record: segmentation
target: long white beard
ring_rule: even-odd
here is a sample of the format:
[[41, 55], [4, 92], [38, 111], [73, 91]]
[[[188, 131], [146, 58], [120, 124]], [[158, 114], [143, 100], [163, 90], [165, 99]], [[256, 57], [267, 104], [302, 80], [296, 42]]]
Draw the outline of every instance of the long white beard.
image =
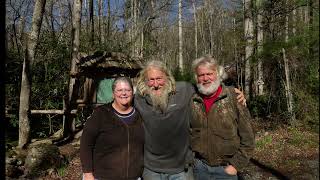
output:
[[215, 93], [221, 84], [221, 83], [220, 79], [215, 80], [217, 81], [211, 82], [211, 83], [209, 87], [204, 87], [201, 83], [197, 83], [197, 87], [199, 92], [204, 95], [207, 96], [209, 96]]
[[154, 110], [160, 110], [161, 112], [165, 112], [166, 108], [167, 110], [168, 102], [168, 97], [170, 92], [172, 91], [170, 87], [169, 89], [167, 85], [164, 85], [161, 90], [161, 94], [159, 95], [152, 93], [152, 88], [149, 88], [148, 93], [150, 96], [153, 106]]

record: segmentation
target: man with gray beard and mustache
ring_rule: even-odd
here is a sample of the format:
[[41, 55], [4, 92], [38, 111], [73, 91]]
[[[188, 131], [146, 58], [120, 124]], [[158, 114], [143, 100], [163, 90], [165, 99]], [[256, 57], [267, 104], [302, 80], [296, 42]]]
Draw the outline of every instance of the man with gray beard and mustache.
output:
[[[194, 86], [186, 82], [176, 82], [171, 73], [163, 63], [159, 61], [150, 61], [140, 73], [137, 82], [137, 92], [134, 100], [135, 106], [140, 113], [144, 122], [145, 137], [144, 158], [144, 165], [143, 180], [194, 180], [192, 167], [193, 157], [190, 141], [190, 125], [192, 114], [191, 98], [195, 92]], [[243, 94], [239, 95], [243, 98]]]
[[194, 117], [191, 122], [192, 130], [192, 149], [195, 154], [194, 176], [196, 180], [214, 180], [218, 179], [233, 180], [238, 180], [237, 173], [246, 167], [254, 149], [254, 138], [253, 131], [250, 124], [250, 115], [247, 108], [237, 103], [236, 94], [233, 87], [225, 86], [221, 81], [227, 77], [223, 67], [219, 66], [215, 59], [208, 56], [206, 56], [195, 60], [192, 64], [193, 69], [195, 73], [195, 78], [197, 83], [198, 93], [193, 96], [193, 113]]

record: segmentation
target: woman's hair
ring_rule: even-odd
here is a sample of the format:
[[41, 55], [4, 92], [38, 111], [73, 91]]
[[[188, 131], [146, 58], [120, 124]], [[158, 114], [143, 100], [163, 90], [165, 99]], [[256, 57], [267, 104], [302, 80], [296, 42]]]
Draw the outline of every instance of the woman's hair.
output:
[[114, 92], [115, 88], [117, 84], [117, 83], [122, 82], [129, 84], [130, 87], [133, 91], [133, 86], [132, 82], [130, 78], [123, 76], [122, 76], [115, 78], [115, 79], [112, 84], [112, 92]]

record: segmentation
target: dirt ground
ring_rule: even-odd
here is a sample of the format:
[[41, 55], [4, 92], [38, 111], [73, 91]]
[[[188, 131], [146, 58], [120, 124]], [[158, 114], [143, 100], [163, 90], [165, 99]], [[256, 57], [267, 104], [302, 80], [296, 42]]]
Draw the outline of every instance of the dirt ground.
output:
[[[264, 180], [280, 179], [315, 180], [319, 180], [319, 134], [300, 127], [293, 128], [283, 125], [271, 123], [267, 123], [260, 121], [253, 121], [252, 125], [255, 132], [256, 144], [256, 148], [254, 154], [246, 171], [242, 172], [240, 175], [240, 179], [251, 180], [255, 180], [259, 179]], [[67, 166], [58, 170], [58, 174], [54, 176], [48, 176], [42, 178], [44, 179], [58, 179], [77, 180], [81, 179], [82, 174], [81, 169], [81, 164], [79, 156], [79, 142], [75, 142], [72, 144], [68, 144], [60, 147], [60, 151], [68, 158], [69, 162]]]

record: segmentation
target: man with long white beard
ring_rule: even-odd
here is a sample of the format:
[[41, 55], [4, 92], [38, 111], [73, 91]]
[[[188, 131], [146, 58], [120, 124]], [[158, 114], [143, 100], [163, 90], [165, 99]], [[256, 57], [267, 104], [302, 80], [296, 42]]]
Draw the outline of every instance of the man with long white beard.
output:
[[193, 100], [194, 111], [193, 112], [194, 117], [191, 123], [192, 129], [192, 149], [195, 154], [194, 176], [196, 180], [214, 180], [219, 179], [230, 180], [234, 180], [238, 179], [237, 173], [243, 169], [248, 163], [251, 155], [254, 149], [254, 135], [249, 121], [250, 115], [246, 107], [237, 103], [236, 94], [233, 87], [225, 86], [222, 82], [226, 75], [223, 67], [219, 66], [215, 59], [209, 56], [205, 56], [195, 60], [191, 65], [195, 73], [195, 78], [197, 83], [198, 93], [194, 95]]
[[140, 75], [137, 81], [137, 92], [134, 100], [135, 106], [140, 113], [144, 122], [145, 136], [144, 163], [143, 180], [170, 180], [174, 179], [185, 180], [193, 180], [193, 173], [191, 165], [193, 158], [192, 152], [190, 148], [189, 129], [190, 122], [192, 117], [190, 104], [191, 98], [195, 91], [191, 84], [184, 82], [178, 82], [176, 83], [171, 73], [161, 61], [150, 61], [140, 73]]
[[[194, 87], [189, 83], [185, 82], [176, 82], [171, 73], [163, 63], [159, 61], [150, 61], [140, 73], [137, 82], [137, 92], [134, 100], [135, 106], [140, 113], [144, 122], [145, 136], [144, 163], [143, 180], [194, 180], [192, 167], [193, 157], [190, 141], [190, 124], [192, 116], [192, 112], [191, 99], [195, 91]], [[244, 101], [242, 92], [239, 96], [241, 102]]]

